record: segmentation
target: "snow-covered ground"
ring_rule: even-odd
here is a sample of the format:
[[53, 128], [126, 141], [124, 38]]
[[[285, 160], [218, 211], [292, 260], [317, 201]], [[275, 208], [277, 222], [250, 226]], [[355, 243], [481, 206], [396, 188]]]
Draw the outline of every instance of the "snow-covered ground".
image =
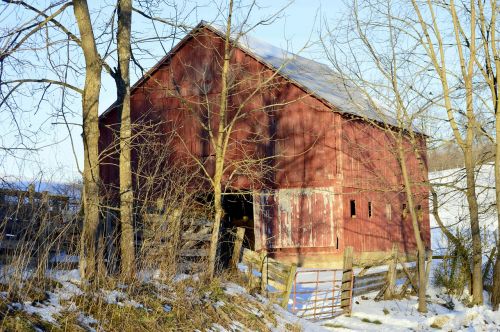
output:
[[[393, 332], [406, 331], [433, 331], [437, 330], [452, 331], [500, 331], [500, 312], [493, 312], [487, 301], [485, 306], [466, 307], [456, 298], [446, 295], [444, 291], [433, 286], [432, 275], [438, 264], [436, 260], [431, 271], [431, 282], [428, 288], [428, 313], [422, 314], [417, 311], [417, 296], [409, 296], [401, 300], [379, 301], [373, 301], [378, 291], [353, 298], [352, 316], [348, 317], [344, 315], [340, 315], [332, 319], [312, 320], [312, 325], [308, 326], [304, 331], [318, 331], [322, 328], [335, 331], [389, 331]], [[318, 293], [302, 293], [316, 286], [312, 284], [306, 284], [298, 285], [296, 290], [298, 294], [294, 304], [293, 294], [290, 299], [288, 308], [291, 312], [294, 307], [299, 309], [298, 315], [313, 313], [313, 306], [311, 300], [320, 300], [319, 306], [329, 307], [332, 303], [332, 284], [320, 284]], [[302, 273], [298, 275], [298, 281], [305, 282], [320, 280], [333, 280], [334, 272], [322, 272], [317, 274], [309, 269], [304, 269]], [[332, 314], [330, 309], [321, 309], [328, 315]], [[341, 276], [337, 271], [336, 280], [340, 280]], [[485, 299], [489, 298], [485, 292]]]
[[365, 296], [355, 297], [353, 301], [352, 313], [350, 317], [340, 316], [334, 319], [317, 322], [323, 326], [336, 331], [389, 331], [393, 332], [406, 331], [433, 331], [437, 330], [450, 331], [500, 331], [500, 311], [492, 312], [486, 292], [484, 297], [486, 302], [484, 306], [467, 307], [456, 298], [445, 294], [445, 289], [439, 289], [433, 286], [433, 275], [435, 270], [439, 268], [438, 261], [433, 261], [430, 278], [430, 283], [427, 290], [427, 299], [428, 313], [421, 313], [417, 312], [417, 296], [410, 296], [400, 300], [378, 301], [373, 300], [377, 293], [376, 291]]
[[[298, 317], [276, 305], [272, 306], [276, 320], [275, 326], [270, 326], [272, 331], [288, 331], [291, 323], [305, 331], [319, 332], [324, 331], [433, 331], [437, 330], [452, 331], [500, 331], [500, 312], [493, 312], [488, 304], [484, 306], [468, 308], [455, 298], [445, 295], [444, 292], [431, 286], [428, 290], [428, 313], [422, 314], [417, 311], [417, 299], [414, 295], [401, 300], [381, 301], [377, 302], [373, 300], [377, 292], [354, 298], [351, 317], [342, 315], [333, 319], [310, 321]], [[99, 321], [94, 317], [81, 311], [73, 301], [73, 297], [82, 295], [79, 274], [77, 270], [65, 271], [53, 271], [48, 271], [48, 276], [58, 281], [60, 285], [57, 289], [47, 292], [47, 298], [43, 301], [15, 303], [10, 304], [13, 310], [21, 310], [27, 313], [41, 317], [45, 321], [57, 324], [57, 318], [63, 312], [77, 312], [80, 326], [84, 326], [90, 331], [99, 330]], [[107, 303], [122, 307], [130, 307], [148, 310], [145, 305], [129, 297], [125, 289], [118, 286], [114, 289], [104, 289], [96, 295]], [[247, 299], [251, 307], [258, 303], [267, 307], [271, 306], [264, 296], [249, 294], [246, 289], [232, 282], [226, 282], [221, 285], [224, 292], [230, 299], [235, 296]], [[253, 327], [249, 326], [244, 327], [241, 322], [235, 321], [229, 329], [216, 324], [207, 327], [207, 331], [248, 331]], [[315, 274], [303, 274], [302, 282], [316, 278]], [[265, 317], [258, 309], [254, 309], [256, 317]], [[224, 300], [219, 300], [214, 306], [225, 306]], [[163, 307], [166, 315], [172, 308], [167, 305]], [[332, 276], [322, 273], [319, 277], [328, 279]], [[179, 277], [176, 282], [182, 281], [189, 277]]]
[[402, 331], [433, 331], [437, 330], [452, 331], [500, 331], [500, 312], [494, 312], [486, 306], [467, 308], [455, 299], [447, 297], [431, 288], [428, 292], [428, 313], [422, 314], [417, 311], [417, 298], [412, 296], [408, 299], [376, 302], [372, 299], [376, 293], [371, 294], [362, 298], [356, 298], [353, 305], [353, 311], [351, 317], [341, 316], [331, 320], [320, 322], [321, 325], [335, 331], [389, 331], [393, 332]]

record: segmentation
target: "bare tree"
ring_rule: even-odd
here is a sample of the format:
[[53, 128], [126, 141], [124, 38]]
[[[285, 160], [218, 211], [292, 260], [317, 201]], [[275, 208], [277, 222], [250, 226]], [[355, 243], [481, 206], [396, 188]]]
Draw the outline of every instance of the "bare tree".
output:
[[[345, 82], [346, 92], [360, 105], [359, 114], [366, 114], [365, 120], [384, 131], [390, 139], [393, 157], [398, 161], [402, 187], [407, 206], [417, 249], [418, 283], [418, 311], [427, 313], [426, 296], [427, 278], [429, 266], [426, 266], [427, 250], [423, 237], [423, 226], [419, 208], [421, 200], [427, 197], [428, 184], [425, 151], [425, 135], [416, 127], [419, 115], [426, 109], [412, 91], [413, 77], [409, 75], [408, 54], [399, 44], [403, 38], [404, 17], [388, 3], [378, 1], [358, 3], [354, 1], [351, 7], [351, 19], [344, 25], [340, 25], [335, 29], [326, 29], [322, 36], [323, 45], [330, 61]], [[410, 165], [411, 160], [418, 160], [418, 166]], [[375, 113], [375, 118], [367, 116], [371, 112]], [[377, 34], [377, 40], [373, 34]]]
[[[3, 83], [13, 84], [5, 97], [12, 99], [20, 86], [24, 84], [34, 83], [43, 84], [47, 86], [56, 85], [63, 87], [62, 110], [64, 116], [64, 89], [70, 89], [82, 94], [82, 115], [84, 146], [84, 191], [83, 196], [85, 216], [85, 225], [82, 237], [82, 254], [81, 267], [82, 277], [91, 277], [95, 272], [95, 244], [97, 227], [99, 220], [99, 181], [98, 158], [98, 106], [102, 63], [98, 54], [87, 4], [84, 0], [73, 3], [58, 3], [41, 10], [23, 1], [4, 1], [13, 6], [17, 6], [35, 14], [35, 23], [20, 24], [19, 28], [14, 33], [10, 45], [2, 55], [2, 65], [5, 64], [6, 59], [19, 55], [25, 45], [41, 33], [45, 29], [53, 27], [64, 34], [68, 45], [70, 40], [83, 50], [85, 61], [85, 79], [84, 88], [80, 89], [68, 82], [65, 77], [47, 78], [30, 77]], [[73, 13], [78, 25], [81, 37], [79, 38], [68, 30], [57, 18], [62, 13], [72, 5], [74, 9]], [[50, 46], [56, 43], [55, 36], [52, 40], [48, 33], [45, 41], [48, 51]], [[53, 70], [57, 73], [56, 66], [52, 59], [53, 55], [48, 52], [48, 58]], [[32, 49], [36, 52], [37, 46], [36, 41]], [[2, 74], [6, 67], [2, 67]]]
[[[22, 23], [9, 34], [1, 53], [2, 73], [6, 73], [6, 61], [22, 63], [21, 52], [29, 52], [31, 48], [22, 47], [29, 42], [35, 53], [38, 47], [44, 48], [43, 44], [38, 45], [36, 37], [44, 35], [47, 50], [61, 42], [59, 36], [67, 47], [67, 53], [57, 48], [53, 55], [47, 51], [48, 62], [52, 67], [47, 68], [55, 73], [56, 78], [40, 78], [35, 75], [36, 71], [27, 71], [22, 74], [28, 78], [1, 81], [0, 86], [5, 97], [0, 106], [15, 104], [14, 95], [19, 92], [21, 86], [32, 84], [43, 85], [42, 101], [48, 88], [55, 85], [62, 88], [62, 101], [61, 110], [65, 126], [70, 127], [65, 114], [67, 90], [76, 92], [82, 95], [82, 113], [84, 152], [84, 211], [85, 225], [82, 237], [82, 257], [81, 272], [83, 278], [92, 278], [97, 268], [95, 260], [97, 256], [98, 236], [97, 231], [99, 223], [100, 186], [98, 144], [99, 140], [98, 113], [101, 74], [103, 70], [110, 74], [116, 81], [118, 97], [118, 106], [123, 109], [121, 158], [125, 170], [122, 174], [121, 186], [123, 214], [123, 266], [124, 274], [133, 273], [134, 251], [134, 234], [132, 216], [133, 203], [132, 178], [130, 171], [130, 77], [129, 63], [132, 58], [138, 68], [142, 68], [132, 53], [132, 46], [144, 53], [140, 41], [163, 41], [165, 36], [157, 34], [140, 39], [132, 45], [131, 40], [131, 18], [133, 9], [152, 22], [160, 22], [176, 29], [180, 17], [159, 19], [140, 10], [148, 7], [150, 3], [141, 3], [139, 9], [133, 8], [131, 1], [118, 1], [108, 21], [102, 26], [97, 26], [91, 20], [87, 1], [67, 2], [57, 3], [41, 10], [23, 1], [3, 0], [13, 7], [25, 9], [27, 13], [33, 13], [36, 17], [27, 23]], [[60, 66], [53, 61], [51, 57], [63, 57], [67, 58], [65, 75], [57, 75]], [[116, 50], [118, 57], [118, 67], [114, 69], [103, 60], [109, 59]], [[73, 16], [66, 20], [59, 19], [59, 15], [72, 5], [74, 9]], [[83, 72], [85, 77], [83, 90], [77, 87], [80, 82], [71, 83], [70, 76], [81, 77]], [[78, 24], [80, 36], [75, 35], [67, 26], [71, 25], [73, 17]], [[86, 64], [81, 68], [78, 62], [81, 50]], [[104, 56], [99, 54], [98, 45], [105, 45]], [[117, 15], [118, 19], [115, 50], [115, 26], [114, 21]], [[19, 71], [14, 64], [8, 70]], [[103, 33], [94, 35], [96, 28]], [[50, 32], [43, 35], [43, 28]], [[76, 71], [76, 76], [67, 74]], [[169, 37], [176, 39], [175, 34]], [[5, 101], [12, 100], [11, 104]]]
[[73, 5], [75, 17], [77, 21], [81, 37], [81, 46], [84, 54], [86, 67], [85, 86], [84, 84], [82, 103], [83, 127], [84, 153], [84, 189], [83, 191], [85, 216], [82, 237], [82, 242], [80, 262], [80, 272], [82, 278], [90, 278], [94, 277], [97, 271], [97, 264], [96, 260], [97, 250], [97, 234], [100, 216], [99, 211], [100, 198], [99, 187], [100, 178], [99, 175], [99, 150], [98, 145], [99, 135], [98, 114], [99, 96], [101, 85], [101, 79], [102, 63], [99, 55], [97, 49], [88, 6], [85, 0], [76, 0]]
[[[475, 64], [478, 68], [486, 84], [486, 89], [489, 90], [490, 96], [487, 100], [490, 105], [487, 109], [494, 115], [495, 125], [494, 135], [485, 133], [494, 144], [494, 152], [495, 160], [494, 164], [495, 176], [495, 187], [497, 216], [496, 261], [494, 266], [493, 281], [493, 287], [491, 296], [491, 300], [494, 310], [498, 310], [500, 303], [500, 142], [498, 138], [500, 134], [500, 93], [498, 81], [500, 74], [500, 56], [497, 33], [498, 27], [497, 16], [500, 10], [497, 1], [494, 0], [489, 2], [477, 1], [477, 7], [476, 22], [472, 21], [470, 24], [476, 24], [479, 31], [479, 43], [477, 51], [471, 50], [471, 54], [474, 58]], [[462, 38], [467, 38], [463, 32], [461, 32]], [[471, 10], [471, 21], [474, 18]], [[475, 3], [471, 2], [471, 6], [475, 7]]]
[[130, 278], [133, 274], [135, 262], [135, 253], [133, 215], [134, 196], [132, 185], [131, 152], [131, 116], [130, 93], [130, 78], [129, 65], [131, 57], [131, 30], [132, 0], [119, 0], [117, 10], [118, 21], [117, 40], [118, 66], [117, 72], [114, 76], [117, 88], [117, 104], [121, 111], [120, 130], [120, 155], [119, 159], [120, 205], [120, 213], [121, 235], [120, 239], [121, 255], [121, 269], [122, 275], [126, 278]]
[[[474, 1], [458, 6], [452, 0], [447, 4], [428, 1], [425, 5], [415, 1], [411, 1], [418, 17], [416, 21], [420, 27], [419, 42], [427, 54], [431, 67], [440, 80], [442, 96], [450, 127], [455, 141], [463, 153], [466, 178], [466, 196], [468, 204], [472, 242], [472, 287], [473, 303], [478, 304], [483, 304], [482, 247], [479, 218], [479, 209], [477, 200], [474, 152], [474, 143], [477, 137], [486, 134], [486, 130], [481, 124], [478, 114], [482, 105], [476, 101], [482, 98], [478, 92], [482, 90], [477, 83], [476, 78], [478, 53], [482, 47], [477, 44], [478, 34], [478, 22], [482, 21], [486, 24], [483, 10], [483, 19], [478, 20], [477, 6]], [[443, 24], [438, 24], [438, 14], [448, 15], [446, 20], [448, 27]], [[456, 56], [451, 58], [447, 55], [449, 43]], [[452, 40], [448, 41], [445, 38], [449, 26]], [[459, 63], [459, 69], [455, 70], [452, 63], [457, 59]], [[457, 91], [466, 97], [457, 98]], [[496, 6], [493, 2], [492, 12], [496, 12]], [[464, 118], [463, 123], [456, 118]], [[458, 81], [456, 86], [452, 85], [454, 81]], [[480, 0], [477, 5], [482, 6]]]

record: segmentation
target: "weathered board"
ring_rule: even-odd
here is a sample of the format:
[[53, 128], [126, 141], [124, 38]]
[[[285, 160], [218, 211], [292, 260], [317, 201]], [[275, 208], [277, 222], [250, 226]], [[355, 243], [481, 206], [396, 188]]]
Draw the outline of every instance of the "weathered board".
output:
[[[353, 296], [358, 296], [370, 293], [371, 292], [382, 289], [387, 282], [387, 271], [383, 271], [374, 273], [366, 274], [362, 276], [354, 276]], [[398, 267], [397, 272], [396, 279], [398, 280], [408, 278], [402, 267]], [[416, 265], [411, 267], [405, 267], [411, 273], [415, 273], [416, 269]]]
[[[297, 268], [296, 264], [285, 264], [268, 257], [265, 253], [258, 253], [245, 248], [243, 251], [242, 262], [248, 269], [247, 277], [250, 284], [254, 287], [259, 286], [262, 292], [275, 302], [280, 303], [282, 307], [286, 308], [291, 292], [293, 281]], [[260, 276], [254, 275], [254, 270], [258, 272]]]
[[254, 226], [260, 236], [259, 246], [270, 250], [280, 248], [337, 247], [339, 235], [339, 222], [340, 214], [337, 210], [341, 204], [341, 199], [335, 192], [333, 186], [323, 188], [287, 188], [264, 192], [256, 193], [254, 200]]

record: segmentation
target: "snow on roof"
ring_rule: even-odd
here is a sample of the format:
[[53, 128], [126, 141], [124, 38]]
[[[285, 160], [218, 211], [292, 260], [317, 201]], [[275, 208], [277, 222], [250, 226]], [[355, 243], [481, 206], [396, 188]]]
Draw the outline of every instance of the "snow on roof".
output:
[[[238, 46], [245, 51], [277, 71], [283, 76], [292, 81], [316, 97], [325, 101], [342, 112], [351, 114], [382, 123], [397, 126], [397, 120], [389, 115], [390, 110], [374, 100], [369, 100], [366, 95], [351, 82], [328, 66], [292, 53], [246, 34], [238, 36], [235, 34], [230, 37], [237, 42]], [[203, 21], [197, 27], [207, 27], [221, 36], [225, 36], [225, 28]], [[375, 108], [373, 104], [378, 104]]]

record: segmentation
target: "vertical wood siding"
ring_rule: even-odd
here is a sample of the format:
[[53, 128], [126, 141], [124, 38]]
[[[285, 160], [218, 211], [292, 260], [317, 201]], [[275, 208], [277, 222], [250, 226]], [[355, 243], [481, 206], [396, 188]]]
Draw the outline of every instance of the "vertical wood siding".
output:
[[[390, 251], [393, 240], [399, 242], [402, 250], [412, 250], [415, 246], [410, 218], [403, 219], [401, 211], [405, 200], [397, 159], [392, 151], [393, 142], [389, 134], [364, 121], [351, 119], [337, 112], [282, 77], [274, 77], [272, 86], [263, 87], [244, 105], [245, 119], [237, 123], [230, 139], [226, 164], [237, 163], [246, 155], [254, 158], [275, 156], [265, 162], [273, 169], [263, 173], [256, 171], [253, 177], [236, 172], [230, 165], [224, 177], [225, 185], [232, 190], [246, 189], [255, 191], [254, 203], [256, 247], [267, 250], [304, 248], [304, 252], [318, 248], [341, 250], [345, 246], [354, 246], [356, 251]], [[192, 155], [202, 158], [209, 172], [213, 172], [213, 149], [199, 121], [208, 105], [215, 115], [218, 109], [220, 86], [220, 68], [223, 40], [207, 29], [190, 39], [169, 59], [150, 75], [132, 94], [132, 121], [146, 121], [161, 122], [164, 133], [177, 133], [166, 149], [172, 150], [171, 167], [191, 167], [193, 172], [197, 171]], [[230, 114], [250, 96], [259, 85], [272, 75], [272, 70], [237, 48], [231, 57], [234, 79], [242, 82], [231, 93], [229, 103]], [[101, 119], [101, 151], [113, 144], [113, 129], [118, 130], [118, 116], [114, 110]], [[117, 151], [105, 156], [101, 174], [106, 185], [118, 183]], [[428, 193], [424, 186], [416, 187], [418, 205], [423, 205], [423, 235], [429, 245]], [[414, 156], [408, 148], [408, 163], [415, 180], [428, 176], [420, 171]], [[349, 200], [356, 200], [356, 219], [350, 216]], [[217, 128], [217, 116], [211, 116], [208, 122], [213, 128]], [[392, 218], [387, 220], [386, 205], [391, 206]], [[368, 217], [368, 202], [372, 202], [372, 217]], [[421, 148], [425, 152], [425, 140]]]

